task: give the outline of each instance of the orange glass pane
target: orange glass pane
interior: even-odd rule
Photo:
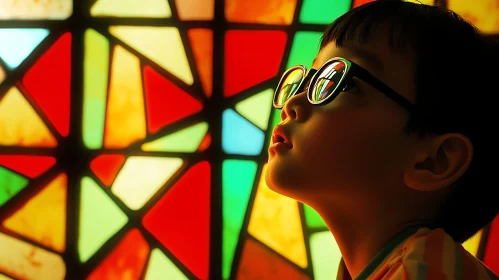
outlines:
[[[148,244],[138,229],[132,229],[123,239],[112,252],[90,275],[87,279],[96,280],[107,279],[105,280],[139,279],[144,268],[150,249]]]
[[[0,145],[11,146],[51,147],[55,147],[57,142],[41,119],[30,104],[16,87],[12,87],[2,98],[0,96],[0,129]]]
[[[0,233],[0,263],[0,271],[17,279],[55,280],[60,280],[65,279],[66,269],[63,259],[58,255],[4,234]]]
[[[211,97],[212,93],[212,83],[213,75],[212,71],[213,55],[213,34],[212,30],[208,29],[198,28],[200,29],[192,29],[188,31],[188,35],[195,58],[196,64],[201,81],[202,85],[204,91],[206,96]]]
[[[123,148],[133,143],[146,137],[146,125],[144,105],[144,99],[142,91],[142,87],[140,65],[139,59],[120,46],[116,46],[114,53],[108,101],[108,107],[106,115],[105,135],[104,144],[106,148]]]
[[[254,202],[254,204],[248,228],[248,232],[259,240],[298,265],[304,268],[308,266],[308,262],[307,258],[301,221],[297,202],[290,198],[277,194],[269,189],[264,180],[265,176],[266,164],[263,169],[262,174]]]
[[[310,279],[306,274],[292,266],[270,250],[253,240],[247,239],[245,242],[237,275],[237,280],[270,279],[288,279],[305,280]],[[332,277],[324,277],[327,279],[332,279]]]
[[[11,216],[3,222],[3,226],[19,234],[55,250],[62,253],[65,249],[66,225],[66,202],[67,180],[66,174],[60,174],[45,187],[41,192],[37,194]]]
[[[225,0],[225,14],[228,21],[233,22],[255,23],[270,24],[281,24],[288,25],[292,23],[294,14],[296,7],[296,0],[255,0],[251,1],[243,0]]]
[[[182,0],[175,0],[177,10],[180,20],[209,20],[213,19],[214,15],[214,0],[188,0],[190,1]]]

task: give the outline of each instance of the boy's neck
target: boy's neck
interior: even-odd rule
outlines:
[[[395,216],[395,211],[388,216],[380,211],[367,211],[370,213],[356,213],[359,215],[350,215],[346,216],[341,214],[346,212],[330,208],[326,211],[319,211],[324,220],[333,234],[340,250],[345,264],[352,279],[356,278],[368,265],[379,252],[394,238],[406,229],[419,225],[424,226],[430,223],[428,221],[417,219],[403,219]]]

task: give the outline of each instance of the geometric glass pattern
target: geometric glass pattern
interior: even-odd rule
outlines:
[[[280,117],[270,103],[281,72],[295,64],[310,65],[318,50],[318,41],[327,24],[343,13],[370,0],[254,0],[139,0],[25,1],[3,0],[0,6],[0,112],[0,279],[328,279],[336,273],[341,253],[323,220],[312,208],[270,191],[263,181],[270,133]],[[495,0],[478,1],[448,0],[446,5],[487,33],[498,34],[499,9],[488,9]],[[499,217],[463,245],[493,270],[499,274],[499,222]]]

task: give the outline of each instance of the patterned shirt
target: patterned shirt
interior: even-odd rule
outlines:
[[[362,280],[366,279],[373,280],[390,280],[394,279],[407,280],[476,280],[499,280],[499,276],[495,274],[480,261],[464,249],[462,245],[454,240],[440,228],[432,230],[428,228],[425,227],[421,228],[412,228],[403,232],[391,240],[373,259],[368,265],[354,280]],[[341,259],[336,280],[352,280],[343,261]]]

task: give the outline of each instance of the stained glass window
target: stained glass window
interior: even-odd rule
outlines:
[[[341,255],[334,238],[319,215],[312,208],[270,191],[263,180],[270,133],[280,114],[271,108],[273,91],[281,73],[289,66],[299,64],[310,65],[318,49],[318,42],[326,25],[345,12],[372,0],[256,0],[85,0],[22,1],[2,0],[0,6],[0,113],[0,279],[312,279],[328,279],[335,274]],[[488,33],[499,34],[499,8],[493,5],[495,0],[485,0],[472,4],[465,0],[447,0],[447,5]],[[467,250],[484,261],[494,271],[499,272],[499,218],[464,244]]]

